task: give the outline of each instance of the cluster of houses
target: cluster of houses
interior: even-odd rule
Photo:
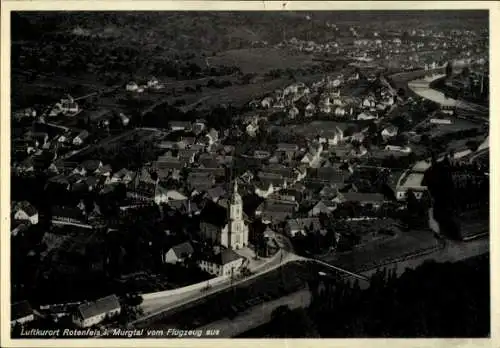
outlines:
[[[164,85],[159,82],[155,77],[151,77],[146,83],[147,84],[140,84],[140,85],[134,81],[130,81],[130,82],[126,84],[125,89],[127,92],[142,93],[148,89],[152,90],[156,90],[163,89]]]
[[[251,101],[249,106],[269,112],[285,112],[289,120],[294,120],[301,116],[306,119],[312,119],[319,116],[323,118],[326,117],[333,120],[375,120],[384,115],[395,104],[397,97],[388,84],[380,83],[378,88],[370,90],[363,96],[353,96],[346,92],[344,87],[349,88],[347,85],[360,79],[359,71],[348,74],[341,73],[334,76],[328,76],[308,86],[303,83],[295,83],[283,89],[278,90],[260,100]],[[255,136],[258,130],[259,120],[264,116],[260,115],[246,118],[246,131],[248,135]],[[376,75],[366,77],[370,83],[376,82]]]
[[[117,317],[122,312],[122,306],[117,296],[113,294],[93,301],[62,304],[40,306],[39,310],[35,311],[28,301],[21,301],[11,304],[11,327],[18,325],[25,326],[36,320],[37,317],[42,317],[48,315],[56,319],[69,315],[74,326],[80,328],[86,328],[98,325],[107,319],[111,319]]]

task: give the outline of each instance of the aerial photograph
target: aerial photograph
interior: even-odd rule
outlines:
[[[490,309],[489,58],[490,39],[489,10],[236,11],[129,11],[14,11],[10,13],[10,233],[10,339],[63,339],[357,338],[490,338]]]

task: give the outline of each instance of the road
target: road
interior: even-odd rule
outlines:
[[[287,263],[297,261],[303,260],[304,258],[288,252],[280,250],[271,263],[266,264],[264,268],[257,273],[239,280],[228,281],[214,286],[202,292],[199,290],[195,290],[174,296],[163,297],[145,301],[141,305],[146,315],[130,323],[132,325],[139,323],[164,312],[169,311],[187,304],[191,302],[197,301],[221,291],[255,278],[272,271]]]

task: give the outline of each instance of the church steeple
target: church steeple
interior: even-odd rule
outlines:
[[[231,205],[235,205],[239,204],[240,205],[242,204],[242,200],[241,197],[238,192],[238,187],[237,180],[234,180],[231,195],[230,203]]]

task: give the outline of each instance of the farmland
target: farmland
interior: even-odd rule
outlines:
[[[329,262],[333,262],[337,265],[355,272],[366,271],[370,269],[375,268],[383,264],[392,260],[397,259],[405,255],[409,255],[425,251],[430,251],[439,247],[439,244],[430,231],[406,231],[398,234],[398,238],[392,238],[384,239],[367,244],[349,252],[336,254],[325,258]]]
[[[317,64],[313,60],[311,55],[297,53],[283,49],[267,48],[246,48],[248,49],[229,50],[221,53],[213,57],[208,57],[207,60],[210,64],[232,66],[238,66],[243,73],[265,73],[274,69],[295,69],[308,67]]]

